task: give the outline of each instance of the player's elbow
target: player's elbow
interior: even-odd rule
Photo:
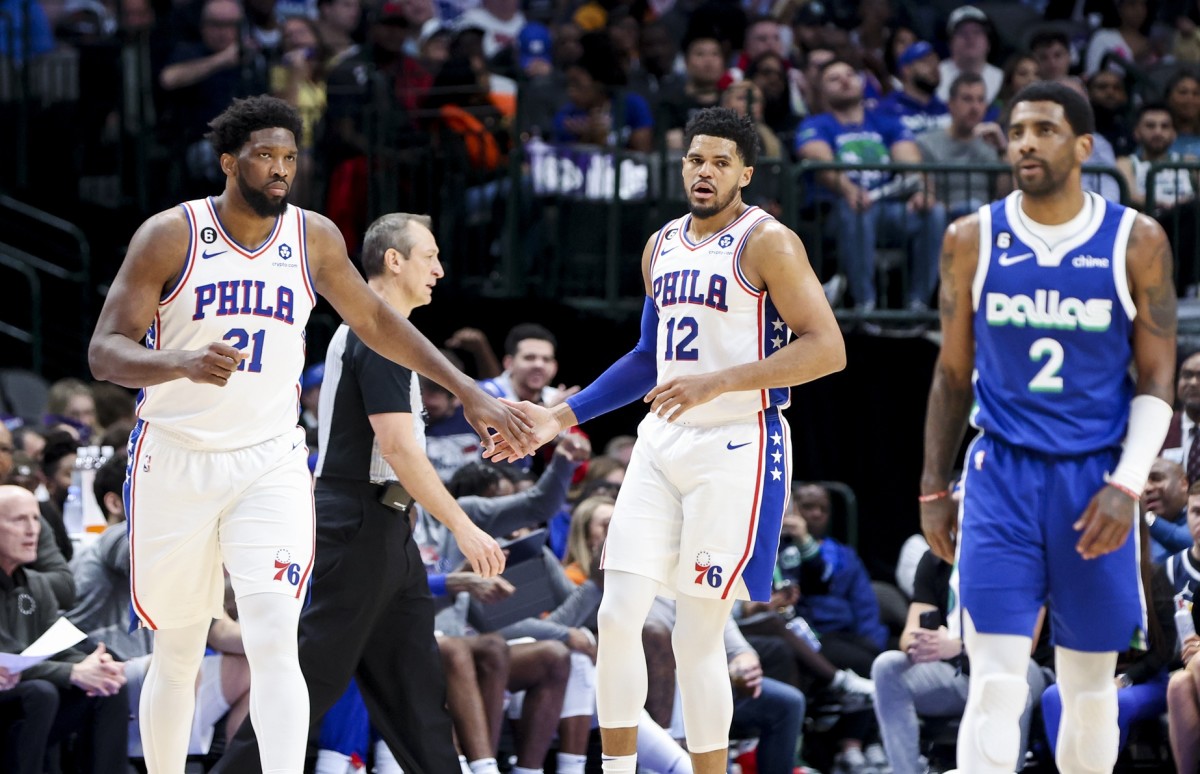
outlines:
[[[114,359],[107,354],[103,336],[95,334],[89,343],[88,356],[89,367],[94,379],[100,381],[116,382]]]
[[[844,370],[847,364],[847,358],[844,341],[839,331],[835,329],[821,338],[816,360],[821,366],[821,372],[818,376],[824,376]]]

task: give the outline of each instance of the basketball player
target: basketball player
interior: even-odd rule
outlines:
[[[1064,712],[1055,757],[1063,774],[1112,771],[1118,752],[1117,695],[1113,679],[1118,651],[1145,642],[1136,539],[1128,540],[1140,494],[1171,420],[1176,321],[1171,253],[1163,231],[1154,220],[1081,189],[1081,165],[1091,152],[1094,118],[1088,102],[1070,87],[1041,82],[1022,89],[1013,100],[1008,151],[1018,191],[956,222],[947,232],[942,255],[940,305],[943,341],[929,396],[920,502],[923,531],[935,554],[953,561],[957,534],[962,635],[971,660],[969,698],[959,732],[957,758],[960,771],[983,774],[1015,771],[1019,744],[1018,720],[1025,706],[1027,660],[1039,607],[1048,605]],[[974,397],[973,424],[981,431],[965,456],[961,512],[950,496],[949,481]]]
[[[194,700],[194,686],[210,622],[222,611],[224,564],[234,587],[252,680],[250,715],[261,744],[262,771],[300,774],[308,729],[308,695],[297,660],[297,622],[313,559],[314,536],[312,490],[303,430],[297,426],[300,372],[304,364],[304,328],[318,292],[324,293],[343,318],[373,349],[444,384],[461,398],[476,430],[494,427],[522,445],[522,417],[482,393],[405,320],[371,292],[349,261],[339,232],[325,217],[289,205],[286,198],[295,175],[300,120],[294,108],[275,98],[258,97],[236,102],[209,125],[227,185],[219,196],[188,202],[150,218],[136,233],[104,306],[88,353],[95,378],[140,388],[138,422],[132,434],[125,494],[130,536],[132,601],[142,624],[156,631],[154,653],[141,697],[142,736],[150,774],[179,774],[184,768]],[[494,542],[469,557],[481,575],[500,572],[504,556]]]
[[[648,240],[642,260],[646,294],[639,343],[587,388],[552,409],[521,404],[534,420],[538,440],[545,442],[565,429],[640,398],[649,403],[616,505],[603,557],[605,592],[599,613],[598,704],[606,774],[636,772],[636,725],[646,698],[647,680],[640,630],[657,593],[678,597],[673,639],[689,751],[697,774],[725,772],[732,706],[722,633],[735,598],[767,601],[791,475],[790,433],[781,411],[789,403],[789,388],[844,368],[845,356],[841,333],[798,237],[760,209],[745,205],[740,194],[753,175],[759,140],[752,122],[723,107],[699,111],[688,123],[682,176],[691,214],[667,224]],[[516,457],[500,442],[493,457]]]

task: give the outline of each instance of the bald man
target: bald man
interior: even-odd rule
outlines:
[[[37,557],[34,562],[29,565],[29,569],[36,570],[46,578],[52,588],[59,609],[68,609],[74,604],[76,595],[73,574],[54,537],[51,524],[41,515]],[[7,484],[12,473],[15,447],[13,436],[6,426],[0,423],[0,485]]]
[[[1151,540],[1152,561],[1157,565],[1169,557],[1192,546],[1193,539],[1188,528],[1186,516],[1189,484],[1185,471],[1182,465],[1163,456],[1156,459],[1152,465],[1141,499],[1141,512],[1147,524]]]
[[[0,668],[0,770],[17,774],[40,774],[47,746],[77,732],[81,770],[87,774],[123,771],[127,765],[127,726],[129,713],[123,665],[113,660],[102,644],[90,653],[73,648],[18,673]],[[58,602],[47,578],[28,567],[36,560],[42,524],[37,499],[27,490],[10,484],[0,486],[0,652],[20,653],[52,626],[58,617]]]

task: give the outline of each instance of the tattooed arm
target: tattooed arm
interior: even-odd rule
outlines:
[[[965,431],[973,395],[971,379],[974,365],[974,348],[972,286],[978,261],[979,231],[978,216],[973,214],[955,221],[946,232],[941,255],[939,303],[942,333],[942,347],[936,364],[927,407],[924,446],[924,466],[921,481],[921,493],[926,494],[946,491]],[[922,530],[934,553],[947,562],[953,562],[955,519],[958,507],[951,497],[943,497],[920,505]]]
[[[1130,235],[1127,250],[1127,273],[1131,294],[1137,310],[1133,339],[1134,362],[1137,374],[1136,393],[1154,395],[1170,405],[1174,399],[1174,378],[1176,351],[1176,292],[1173,281],[1174,271],[1171,247],[1161,226],[1148,216],[1138,215]]]
[[[1170,246],[1161,225],[1145,215],[1138,215],[1128,239],[1126,269],[1130,292],[1136,308],[1132,341],[1137,383],[1122,458],[1106,484],[1096,493],[1073,528],[1080,534],[1076,549],[1087,560],[1116,550],[1125,543],[1134,523],[1131,512],[1154,454],[1161,444],[1171,414],[1176,340],[1176,297],[1173,282],[1173,264]]]

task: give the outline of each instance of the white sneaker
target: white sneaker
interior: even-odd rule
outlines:
[[[892,770],[882,745],[878,743],[874,743],[867,746],[864,751],[864,756],[869,765],[875,768],[881,774],[891,774]]]
[[[840,692],[866,695],[873,697],[875,692],[875,687],[873,681],[862,677],[850,669],[843,669],[838,671],[830,686]]]
[[[851,747],[843,751],[836,756],[834,762],[834,774],[874,774],[874,770],[867,761],[861,748]]]

